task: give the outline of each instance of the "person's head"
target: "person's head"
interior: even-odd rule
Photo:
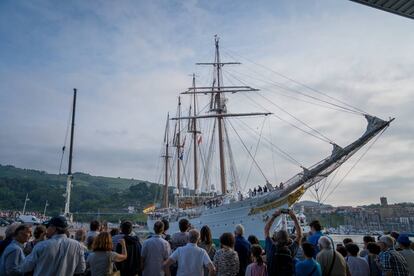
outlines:
[[[364,236],[363,238],[364,248],[366,249],[367,244],[371,242],[375,242],[375,241],[374,237],[370,236]]]
[[[197,244],[199,240],[200,236],[200,234],[198,230],[196,229],[191,229],[188,234],[188,239],[190,243]]]
[[[244,234],[244,228],[241,224],[237,224],[235,227],[234,234],[235,232],[235,236],[243,236]]]
[[[110,231],[110,235],[113,236],[120,234],[119,233],[119,229],[117,228],[112,228]]]
[[[26,243],[30,238],[31,236],[31,229],[28,225],[22,224],[15,229],[13,237],[16,241],[22,244]]]
[[[337,246],[336,251],[338,251],[343,257],[347,257],[348,253],[345,247],[346,246],[340,245],[342,246]]]
[[[324,236],[323,236],[319,238],[318,243],[319,247],[321,250],[326,249],[332,249],[332,246],[331,241],[328,237]]]
[[[206,225],[205,225],[201,228],[200,233],[200,240],[206,244],[212,244],[212,234],[210,228]]]
[[[381,249],[380,247],[377,243],[373,242],[369,242],[366,247],[367,251],[368,249],[369,254],[374,255],[379,255],[380,251],[381,253]]]
[[[99,221],[95,220],[94,220],[90,222],[90,231],[98,231],[100,229],[100,225]]]
[[[259,244],[259,240],[258,239],[255,235],[250,235],[248,238],[249,243],[252,245],[257,244],[257,245]]]
[[[189,230],[190,226],[190,224],[188,220],[186,219],[180,219],[179,224],[179,228],[181,232],[185,232]]]
[[[400,234],[399,233],[395,231],[391,231],[390,234],[391,237],[395,239],[393,240],[398,240]]]
[[[20,223],[13,223],[9,225],[8,225],[5,231],[5,239],[12,239],[14,235],[14,233],[17,227],[20,226]]]
[[[347,243],[345,246],[346,249],[349,255],[352,256],[356,257],[358,255],[359,249],[358,245],[357,245],[353,243]]]
[[[169,221],[167,219],[163,219],[160,221],[162,221],[164,225],[164,229],[163,232],[164,234],[169,228]]]
[[[46,236],[49,238],[56,234],[62,235],[60,234],[66,234],[66,231],[68,227],[67,221],[65,217],[63,216],[57,216],[50,219],[50,220],[45,223],[44,223],[47,228],[46,232]]]
[[[344,246],[345,246],[350,243],[353,243],[353,240],[350,238],[344,238],[343,241]]]
[[[320,220],[313,220],[309,225],[311,229],[311,233],[312,231],[313,233],[319,231],[321,231],[322,227],[319,221]]]
[[[46,227],[43,225],[38,225],[37,227],[36,225],[35,231],[34,229],[33,235],[36,240],[43,240],[46,233]]]
[[[226,247],[233,248],[235,243],[235,239],[233,234],[229,232],[224,232],[220,237],[220,243],[222,247]]]
[[[127,235],[131,234],[133,227],[132,222],[128,220],[124,221],[123,221],[120,226],[121,232],[122,234]]]
[[[381,251],[385,251],[394,247],[394,240],[391,236],[387,235],[384,235],[380,237],[377,243],[381,249]]]
[[[306,242],[302,244],[302,246],[303,254],[308,258],[312,258],[314,256],[315,252],[314,246],[310,243]]]
[[[259,266],[263,264],[263,260],[262,255],[263,249],[257,244],[253,244],[251,247],[251,254],[252,256],[256,261]]]
[[[75,240],[76,240],[82,243],[83,242],[85,242],[86,238],[86,232],[85,230],[81,228],[82,229],[78,229],[75,233]]]
[[[411,242],[407,234],[400,234],[397,240],[397,241],[399,245],[402,249],[409,249],[411,244]]]
[[[274,233],[273,238],[276,243],[281,246],[288,244],[289,240],[289,236],[287,231],[285,230],[279,230]]]
[[[108,222],[106,221],[102,221],[100,224],[100,226],[99,231],[103,231],[107,232],[108,228]]]
[[[113,246],[112,241],[112,239],[109,233],[107,232],[101,232],[94,238],[92,246],[92,250],[95,251],[112,251]]]
[[[161,221],[156,221],[154,224],[153,229],[155,234],[159,235],[163,233],[164,231],[164,223]]]

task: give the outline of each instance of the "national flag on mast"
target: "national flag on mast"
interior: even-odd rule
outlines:
[[[202,143],[202,138],[201,134],[199,135],[198,135],[197,139],[197,143],[198,145]]]

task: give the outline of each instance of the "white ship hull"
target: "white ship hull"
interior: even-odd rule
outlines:
[[[236,225],[241,223],[244,227],[246,236],[251,235],[255,235],[259,240],[264,241],[264,227],[266,222],[276,208],[288,208],[288,204],[287,200],[280,201],[279,205],[278,200],[274,201],[271,208],[266,208],[262,211],[255,208],[259,207],[263,203],[266,196],[260,196],[255,198],[249,198],[241,201],[237,201],[211,208],[203,206],[198,209],[199,215],[195,217],[191,215],[185,215],[185,211],[180,213],[178,216],[173,213],[168,214],[166,213],[156,218],[153,216],[148,216],[147,223],[149,231],[152,231],[154,223],[159,219],[164,218],[168,219],[170,223],[168,233],[172,234],[179,231],[178,221],[183,218],[188,219],[193,227],[200,230],[205,225],[209,226],[212,232],[212,236],[214,240],[218,240],[221,234],[225,232],[229,232],[233,233]],[[273,226],[276,228],[281,222],[281,217],[278,217]],[[269,202],[265,203],[269,205]]]

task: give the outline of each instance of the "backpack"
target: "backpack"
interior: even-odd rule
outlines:
[[[285,276],[289,276],[294,275],[294,262],[290,249],[286,246],[275,246],[274,248],[275,250],[273,254],[270,267],[271,275]]]

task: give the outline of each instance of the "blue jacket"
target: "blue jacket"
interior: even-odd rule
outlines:
[[[235,250],[238,254],[240,265],[239,274],[237,275],[245,275],[246,268],[251,261],[251,244],[242,236],[236,236],[235,241]]]

